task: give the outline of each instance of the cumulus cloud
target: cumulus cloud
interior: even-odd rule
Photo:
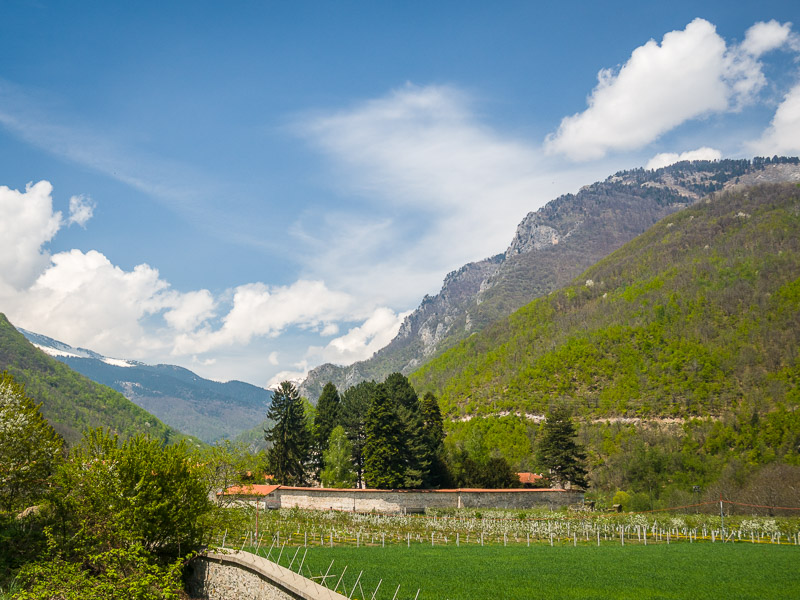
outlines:
[[[718,160],[722,158],[722,153],[718,150],[708,147],[702,147],[695,150],[679,153],[662,153],[658,154],[649,160],[645,168],[653,170],[668,166],[675,163],[683,161],[706,160]]]
[[[792,24],[789,22],[782,24],[773,19],[768,22],[759,22],[750,27],[747,31],[744,40],[741,45],[741,50],[757,58],[770,51],[780,48],[785,45],[790,44],[795,48],[797,43],[797,37],[792,33],[791,28]]]
[[[766,82],[759,56],[791,42],[790,23],[758,23],[749,29],[742,45],[729,47],[710,22],[697,18],[683,30],[666,33],[660,44],[653,40],[634,50],[627,62],[619,70],[603,69],[598,76],[598,83],[588,99],[588,108],[584,111],[564,118],[557,131],[546,138],[545,147],[549,153],[563,154],[575,160],[599,159],[614,150],[630,150],[642,147],[685,121],[714,113],[740,109],[753,101]]]
[[[233,294],[232,309],[222,318],[222,326],[217,329],[203,328],[191,334],[182,334],[177,337],[173,351],[175,355],[201,353],[235,344],[247,344],[256,336],[277,336],[288,327],[295,326],[306,329],[324,327],[327,322],[347,318],[353,314],[354,299],[348,294],[328,289],[323,281],[299,280],[291,285],[271,287],[261,283],[246,284],[237,287]]]
[[[344,365],[369,358],[372,354],[386,345],[396,336],[404,319],[409,313],[402,313],[398,314],[386,307],[382,307],[375,310],[371,316],[361,325],[350,329],[346,334],[334,339],[327,346],[309,349],[309,356],[319,362],[330,362],[336,364]]]
[[[69,212],[68,225],[76,224],[84,228],[86,224],[92,217],[95,205],[90,198],[83,195],[71,196],[69,203]]]
[[[28,184],[23,192],[12,190],[5,186],[0,186],[0,290],[3,286],[18,289],[29,286],[49,264],[49,253],[42,247],[56,235],[62,224],[62,216],[60,212],[54,212],[52,204],[52,185],[46,181],[41,181],[35,184]]]
[[[765,131],[760,139],[749,143],[750,149],[757,155],[793,154],[800,153],[800,84],[797,84],[786,94],[777,109],[769,127]]]
[[[213,316],[216,303],[211,293],[207,290],[200,290],[185,293],[172,295],[172,307],[164,313],[164,318],[168,325],[177,331],[184,332],[191,332]]]
[[[115,266],[102,254],[96,251],[71,250],[53,255],[49,266],[37,279],[32,286],[9,299],[16,322],[30,328],[32,323],[46,324],[50,335],[103,352],[123,348],[140,352],[158,346],[153,337],[146,334],[139,321],[143,317],[161,310],[168,304],[168,297],[164,293],[169,285],[159,278],[158,271],[144,264],[136,267],[131,271],[125,271]]]
[[[72,223],[85,224],[92,215],[93,203],[83,195],[70,198],[70,218],[65,220],[60,212],[53,210],[52,187],[47,181],[27,185],[23,192],[0,186],[0,304],[15,324],[111,355],[130,357],[175,355],[190,356],[199,364],[214,364],[195,356],[214,348],[248,343],[256,336],[274,336],[291,326],[309,329],[321,329],[326,336],[339,332],[335,320],[367,318],[366,307],[356,307],[350,295],[328,289],[322,281],[300,280],[289,286],[270,287],[260,283],[246,284],[232,290],[230,302],[214,297],[209,290],[176,291],[149,265],[141,264],[128,271],[116,266],[103,254],[95,250],[85,252],[75,249],[50,255],[46,247],[62,226]],[[213,322],[219,310],[224,312],[220,326],[215,328]]]

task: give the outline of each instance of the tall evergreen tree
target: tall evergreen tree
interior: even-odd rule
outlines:
[[[564,486],[568,484],[583,488],[587,486],[586,476],[587,472],[585,465],[586,455],[583,449],[575,440],[576,431],[568,410],[562,407],[549,412],[542,426],[537,447],[537,458],[542,466],[550,472],[552,481],[557,485]]]
[[[352,459],[357,479],[357,487],[362,487],[364,480],[363,476],[364,468],[364,457],[363,452],[366,441],[366,420],[372,397],[378,385],[373,381],[365,381],[349,388],[343,393],[340,406],[340,415],[341,421],[352,447]]]
[[[340,422],[340,397],[338,391],[333,383],[329,382],[324,386],[316,406],[316,414],[313,427],[313,462],[318,476],[324,466],[324,453],[328,448],[329,439],[332,431]]]
[[[396,372],[387,376],[382,385],[383,385],[390,399],[395,402],[398,406],[401,406],[410,411],[419,411],[419,402],[417,394],[407,377],[398,372]]]
[[[396,372],[389,375],[382,385],[387,395],[394,405],[402,426],[400,454],[404,465],[403,471],[404,475],[402,487],[411,488],[430,487],[430,470],[432,458],[429,451],[428,442],[426,437],[420,403],[416,392],[406,376]]]
[[[391,489],[404,487],[406,470],[404,435],[403,423],[397,413],[395,404],[388,396],[383,386],[376,386],[372,397],[365,424],[366,440],[363,452],[364,456],[364,478],[367,486],[372,488]]]
[[[439,487],[446,484],[449,480],[448,470],[445,459],[444,442],[445,435],[443,421],[437,398],[430,392],[426,392],[420,404],[420,409],[426,444],[427,460],[429,464],[428,479],[422,484],[426,487]]]
[[[265,439],[272,444],[267,453],[268,465],[276,482],[285,485],[302,485],[306,481],[305,466],[308,459],[311,439],[301,399],[294,385],[288,381],[283,381],[275,391],[266,417],[274,423],[272,427],[265,431]]]

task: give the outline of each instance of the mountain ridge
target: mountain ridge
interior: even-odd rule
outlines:
[[[203,378],[188,369],[174,365],[163,364],[151,365],[138,361],[110,358],[88,349],[74,347],[44,335],[21,329],[20,331],[34,346],[92,380],[118,391],[135,404],[172,426],[205,442],[212,443],[223,438],[233,438],[252,427],[253,423],[263,421],[272,395],[268,390],[240,381],[217,382]]]
[[[637,169],[619,172],[602,181],[583,186],[577,194],[566,194],[527,214],[522,220],[505,252],[480,261],[469,263],[447,275],[439,295],[425,297],[416,310],[406,317],[396,337],[369,359],[344,366],[327,363],[312,369],[299,387],[301,394],[314,401],[329,380],[341,390],[367,379],[381,380],[394,371],[408,374],[464,339],[533,300],[569,283],[575,276],[646,230],[662,218],[692,204],[710,192],[765,182],[800,181],[800,166],[798,158],[777,158],[771,159],[704,161],[685,161],[655,170]],[[452,289],[463,283],[456,294]]]
[[[79,441],[85,428],[106,427],[126,438],[143,432],[166,443],[187,437],[181,432],[167,425],[153,415],[131,402],[117,391],[93,381],[39,350],[0,313],[0,369],[11,374],[19,384],[24,385],[26,394],[41,404],[41,412],[58,433],[71,445]]]
[[[419,393],[430,391],[440,396],[443,412],[450,415],[543,414],[553,402],[567,402],[582,416],[663,417],[694,418],[736,412],[754,418],[778,409],[793,410],[800,402],[797,386],[800,380],[800,231],[800,186],[789,184],[767,184],[721,192],[667,218],[579,275],[567,286],[538,299],[443,353],[410,376]]]

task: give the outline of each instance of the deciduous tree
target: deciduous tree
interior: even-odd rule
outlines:
[[[0,376],[0,508],[8,511],[24,508],[44,496],[48,486],[48,479],[62,457],[63,441],[44,418],[35,402],[25,395],[23,387],[15,382],[9,374],[3,372]]]
[[[333,430],[329,439],[328,447],[324,454],[324,466],[320,477],[323,487],[340,488],[352,488],[356,481],[356,475],[352,463],[352,445],[348,439],[342,426],[337,426]]]

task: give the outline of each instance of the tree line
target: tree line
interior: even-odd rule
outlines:
[[[282,382],[275,391],[267,418],[274,424],[264,432],[269,447],[266,456],[267,469],[277,484],[299,486],[313,484],[336,488],[425,489],[468,487],[493,489],[519,487],[521,481],[508,460],[481,439],[472,439],[445,445],[445,430],[438,399],[428,391],[421,399],[404,374],[392,373],[381,383],[366,381],[351,387],[341,394],[331,382],[326,384],[315,408],[306,405],[291,381]],[[549,414],[536,448],[537,462],[548,475],[539,485],[586,485],[585,453],[575,440],[576,431],[568,412],[558,408]]]

